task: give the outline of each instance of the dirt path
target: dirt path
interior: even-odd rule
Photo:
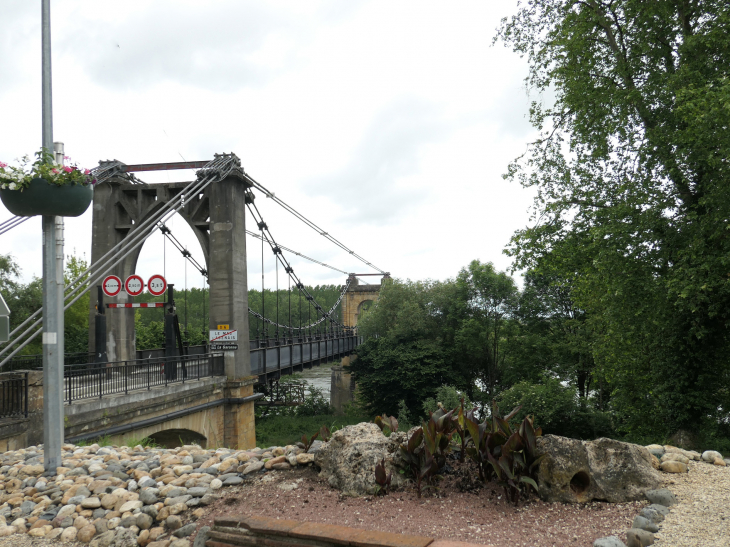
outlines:
[[[226,490],[223,497],[210,506],[200,525],[211,525],[215,517],[226,515],[255,515],[345,525],[357,528],[430,536],[435,538],[470,542],[499,547],[560,547],[571,546],[590,547],[596,538],[613,535],[626,539],[623,533],[630,525],[634,517],[645,503],[641,502],[616,505],[605,503],[578,505],[549,504],[535,499],[517,508],[505,502],[501,489],[493,486],[465,492],[459,490],[459,476],[446,476],[438,491],[418,499],[412,489],[379,497],[351,498],[344,497],[321,481],[312,467],[285,473],[271,473],[254,479],[242,486]]]

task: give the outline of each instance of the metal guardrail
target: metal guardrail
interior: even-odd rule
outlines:
[[[92,398],[101,398],[107,395],[126,393],[130,391],[193,381],[203,378],[225,375],[223,355],[218,353],[211,354],[184,356],[172,358],[158,358],[134,360],[102,364],[92,364],[74,365],[64,368],[64,401],[70,404],[76,400]]]
[[[6,418],[11,417],[16,418],[23,417],[28,418],[28,372],[7,376],[17,376],[0,379],[0,418]]]

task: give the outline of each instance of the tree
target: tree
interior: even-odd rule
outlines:
[[[510,164],[507,176],[537,189],[534,224],[515,234],[508,252],[517,258],[516,266],[572,280],[571,297],[586,313],[594,338],[592,349],[597,371],[611,383],[613,405],[621,413],[623,432],[638,436],[715,426],[730,407],[730,365],[726,357],[730,319],[730,285],[727,281],[730,262],[730,194],[728,190],[730,141],[730,6],[726,1],[660,0],[531,0],[500,27],[497,37],[530,60],[529,87],[538,92],[555,96],[553,104],[532,103],[531,122],[542,132],[525,156]]]
[[[508,340],[514,332],[512,319],[517,307],[519,292],[513,279],[506,272],[497,272],[492,263],[485,263],[475,260],[460,271],[456,281],[458,296],[462,302],[463,318],[454,338],[458,359],[467,365],[474,378],[482,387],[484,402],[488,402],[497,395],[506,363]]]

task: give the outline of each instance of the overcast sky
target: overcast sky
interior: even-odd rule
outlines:
[[[136,163],[210,159],[217,152],[235,152],[250,175],[372,263],[402,279],[447,279],[476,258],[506,270],[511,260],[501,253],[513,232],[528,223],[531,192],[501,178],[510,160],[521,154],[534,134],[527,121],[529,99],[523,81],[528,69],[524,60],[492,40],[501,18],[515,13],[517,0],[441,2],[429,1],[276,1],[52,0],[54,140],[65,142],[67,156],[83,167],[93,167],[106,158]],[[40,1],[2,0],[3,31],[0,35],[0,161],[10,162],[41,147],[41,68]],[[372,272],[268,200],[260,196],[257,203],[274,236],[282,244],[347,271]],[[41,225],[38,216],[0,237],[0,253],[11,253],[22,267],[24,280],[41,273]],[[144,277],[164,271],[179,288],[184,287],[184,260],[169,247],[164,265],[162,237],[151,236],[143,248],[137,272]],[[66,220],[66,252],[90,257],[91,208],[82,217]],[[306,284],[344,283],[344,275],[292,257],[294,267]],[[202,253],[191,231],[179,216],[172,224],[173,232],[202,263]],[[250,239],[249,285],[260,286],[260,243]],[[194,179],[191,171],[139,174],[147,183]],[[202,286],[201,276],[188,267],[187,286]],[[11,216],[0,203],[0,222]],[[273,267],[273,259],[267,254],[267,268]]]

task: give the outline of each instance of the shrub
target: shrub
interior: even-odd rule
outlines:
[[[322,390],[310,385],[309,388],[309,392],[305,397],[304,401],[299,405],[295,407],[295,414],[298,416],[305,416],[328,415],[333,414],[334,412],[328,399],[324,397]]]
[[[540,423],[544,432],[569,437],[583,439],[591,439],[603,436],[613,436],[614,430],[610,413],[595,410],[588,400],[581,405],[576,389],[571,386],[564,386],[558,379],[546,378],[543,383],[535,384],[525,381],[519,382],[501,393],[497,399],[500,406],[505,408],[522,407],[516,418],[521,420],[528,415],[540,416]]]
[[[465,393],[456,389],[455,387],[447,385],[443,385],[436,390],[435,398],[430,396],[423,403],[424,414],[427,415],[438,410],[438,403],[442,404],[445,409],[455,409],[461,406],[462,398],[464,402],[464,410],[471,410],[474,406]]]

